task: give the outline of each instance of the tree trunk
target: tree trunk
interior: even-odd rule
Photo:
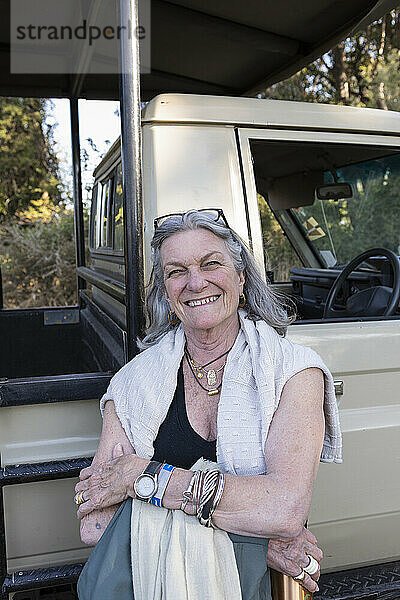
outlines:
[[[377,108],[385,110],[388,110],[388,107],[386,101],[385,95],[384,82],[380,82],[379,85],[378,90],[377,101],[376,99]]]
[[[344,45],[340,44],[333,48],[332,53],[333,66],[332,67],[332,74],[334,79],[336,91],[336,98],[339,103],[349,104],[350,96],[349,84],[346,72],[346,65]]]

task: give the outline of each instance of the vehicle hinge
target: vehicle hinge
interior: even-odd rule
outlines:
[[[58,309],[54,310],[48,310],[44,311],[44,325],[55,325],[70,324],[79,323],[79,308],[75,309],[66,309],[62,310]]]

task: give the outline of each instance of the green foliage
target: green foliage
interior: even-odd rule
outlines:
[[[75,304],[77,300],[76,293],[76,274],[73,212],[69,210],[54,211],[51,221],[45,222],[39,220],[33,225],[22,225],[15,222],[9,222],[2,225],[0,231],[0,263],[3,281],[4,308],[24,308],[42,306],[58,306]]]
[[[267,98],[336,104],[394,110],[400,110],[400,9],[396,8],[364,30],[348,38],[313,63],[290,78],[267,89],[262,96]],[[315,203],[294,213],[303,224],[309,217],[314,217],[327,235],[314,241],[318,249],[332,250],[329,235],[333,241],[338,261],[343,264],[367,248],[383,246],[400,253],[399,225],[400,221],[399,187],[400,179],[397,157],[387,173],[371,175],[371,166],[366,163],[366,173],[350,173],[350,167],[342,170],[342,181],[353,181],[357,193],[355,198],[349,201]],[[276,270],[279,277],[284,279],[288,268],[297,264],[291,257],[289,243],[273,220],[273,214],[267,211],[265,202],[259,198],[259,203],[267,253],[270,268]]]
[[[0,140],[1,144],[0,161],[0,264],[2,272],[4,303],[5,308],[24,308],[36,306],[50,306],[76,304],[75,244],[74,239],[73,211],[65,209],[63,197],[64,189],[60,182],[58,160],[53,148],[52,127],[45,125],[46,111],[46,101],[42,99],[0,97]]]
[[[348,38],[306,68],[287,80],[274,85],[267,89],[263,96],[269,98],[337,104],[397,110],[400,103],[399,86],[400,32],[400,9],[395,9],[369,26],[366,30]]]
[[[294,250],[264,198],[258,193],[258,206],[260,214],[263,237],[264,254],[266,265],[266,270],[274,271],[274,280],[277,282],[285,282],[289,281],[289,269],[296,266],[301,267],[302,265]]]
[[[400,250],[400,233],[399,229],[400,217],[399,189],[400,181],[400,154],[391,157],[369,161],[355,165],[348,166],[338,171],[339,177],[344,181],[350,182],[353,189],[354,197],[346,200],[339,200],[315,201],[313,205],[301,208],[297,215],[302,223],[308,218],[313,217],[326,234],[313,242],[316,248],[320,250],[332,250],[330,239],[332,240],[337,260],[341,264],[345,264],[352,258],[369,248],[378,247],[388,248],[399,254]]]
[[[12,98],[0,97],[0,142],[1,146],[0,159],[0,221],[4,222],[15,215],[20,216],[25,209],[33,207],[35,202],[41,202],[53,207],[62,204],[62,185],[59,180],[58,167],[58,160],[52,147],[52,136],[51,127],[44,127],[45,111],[45,103],[43,99]]]

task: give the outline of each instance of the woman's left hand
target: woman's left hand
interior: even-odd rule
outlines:
[[[289,576],[295,577],[299,575],[305,567],[309,564],[311,555],[319,565],[323,557],[322,551],[318,546],[317,540],[313,534],[307,528],[303,527],[301,533],[295,538],[291,540],[275,539],[270,539],[268,545],[267,562],[270,567]],[[317,583],[320,576],[320,567],[314,575],[306,574],[304,580],[301,585],[311,592],[315,592],[319,589]]]
[[[77,512],[78,519],[81,519],[93,511],[115,505],[125,500],[128,496],[133,495],[133,484],[136,478],[141,474],[148,463],[148,460],[140,458],[135,454],[123,454],[121,445],[117,444],[111,460],[97,465],[88,467],[82,470],[80,474],[80,481],[75,487],[75,493],[83,492],[83,503],[79,505]]]

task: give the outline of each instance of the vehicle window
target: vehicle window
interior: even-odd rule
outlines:
[[[92,196],[91,209],[90,216],[89,239],[89,247],[92,248],[95,246],[95,237],[97,218],[97,198],[98,186],[97,184],[93,187]]]
[[[111,246],[112,244],[111,234],[110,227],[110,214],[111,204],[112,184],[113,180],[109,179],[103,186],[102,193],[102,214],[101,241],[100,245],[103,247]]]
[[[294,249],[286,237],[283,230],[265,199],[261,194],[258,194],[258,206],[260,214],[263,240],[264,257],[266,273],[271,283],[275,282],[288,282],[290,278],[289,269],[295,266],[301,267],[302,263],[296,254]]]
[[[101,184],[101,195],[97,194],[97,205],[95,215],[94,217],[95,227],[96,248],[107,247],[112,247],[112,237],[110,211],[112,210],[112,199],[113,179],[109,178]]]
[[[250,146],[253,157],[255,181],[258,193],[265,199],[265,203],[258,200],[265,239],[266,264],[281,274],[275,278],[286,277],[287,267],[283,268],[289,251],[286,238],[276,238],[277,224],[273,220],[265,205],[269,207],[280,223],[285,215],[285,228],[289,226],[302,233],[301,239],[312,247],[314,252],[326,267],[345,264],[357,255],[374,247],[386,247],[400,255],[400,234],[398,224],[400,220],[400,152],[390,148],[364,145],[299,142],[279,142],[259,140],[250,140]],[[300,265],[293,256],[292,266]]]
[[[122,163],[117,168],[116,179],[116,183],[114,197],[114,208],[113,212],[114,226],[114,249],[119,250],[124,250],[124,241],[123,218],[123,198],[122,175]]]
[[[302,207],[297,210],[292,210],[312,245],[321,252],[331,252],[337,264],[344,264],[368,248],[379,247],[388,248],[400,255],[400,233],[399,229],[400,217],[400,153],[351,165],[344,165],[336,170],[337,181],[349,183],[352,190],[352,197],[345,199],[316,199],[313,205]],[[335,184],[334,174],[330,171],[324,171],[324,184]]]

